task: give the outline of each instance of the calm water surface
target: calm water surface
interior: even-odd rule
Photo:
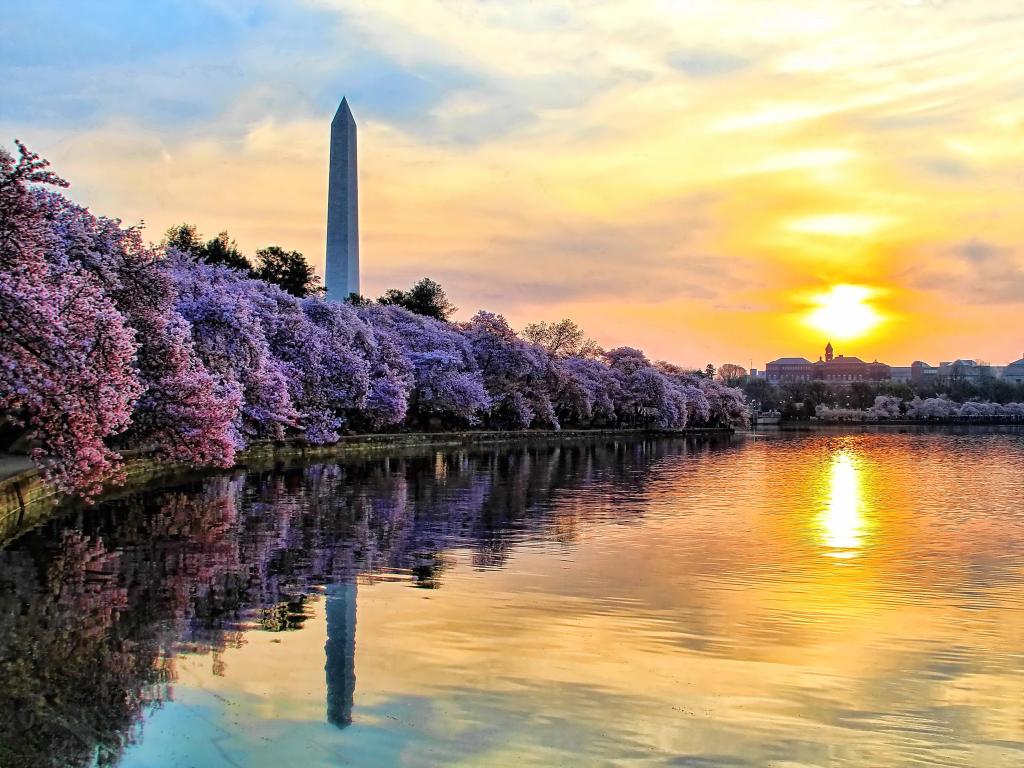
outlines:
[[[259,766],[997,766],[1024,766],[1024,437],[1020,434],[816,434],[708,441],[627,441],[453,451],[228,474],[107,502],[21,536],[0,551],[0,765]]]

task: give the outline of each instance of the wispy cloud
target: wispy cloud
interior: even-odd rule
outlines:
[[[741,56],[724,51],[697,48],[677,51],[669,57],[669,63],[675,68],[690,76],[699,78],[723,76],[740,71],[751,65],[751,61]]]
[[[1020,251],[1024,237],[1024,48],[1024,20],[1014,0],[975,4],[724,0],[714,3],[572,3],[523,4],[314,0],[286,5],[258,0],[137,3],[40,0],[0,20],[0,130],[46,153],[75,185],[71,192],[99,211],[147,221],[154,240],[170,224],[189,219],[211,234],[227,227],[246,249],[277,241],[322,260],[328,123],[340,96],[348,94],[359,124],[364,281],[370,294],[426,273],[442,279],[465,309],[489,305],[518,320],[576,313],[594,335],[634,340],[657,357],[776,356],[819,344],[794,317],[800,295],[843,281],[885,287],[896,322],[862,354],[898,360],[947,354],[933,330],[955,311],[957,340],[973,355],[999,360],[1020,350],[1009,319],[1024,301]]]

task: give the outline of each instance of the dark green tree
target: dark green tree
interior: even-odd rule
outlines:
[[[205,249],[205,245],[195,226],[186,223],[170,227],[166,232],[162,244],[166,248],[172,248],[190,256],[198,261],[202,259]]]
[[[361,307],[366,306],[372,303],[371,300],[360,294],[352,291],[343,301],[356,307]]]
[[[871,407],[877,395],[879,388],[877,383],[861,381],[857,381],[850,384],[848,391],[848,406],[854,408],[863,409]]]
[[[208,264],[225,266],[239,271],[252,273],[252,266],[246,257],[240,252],[235,241],[230,239],[227,232],[223,231],[216,237],[208,241],[205,245],[202,260]]]
[[[247,273],[252,273],[252,268],[247,258],[241,253],[236,244],[225,231],[204,243],[201,236],[194,225],[183,223],[167,229],[163,242],[164,248],[174,248],[190,256],[195,260],[210,264],[224,266]]]
[[[909,401],[913,399],[915,393],[910,383],[901,381],[892,381],[888,382],[882,382],[878,387],[876,394],[883,394],[897,397],[905,401]]]
[[[381,304],[401,306],[412,312],[445,321],[458,309],[448,298],[441,285],[429,278],[424,278],[407,291],[402,291],[398,289],[390,289],[378,300]]]
[[[321,293],[323,289],[319,278],[301,253],[297,251],[286,251],[278,246],[269,246],[256,251],[257,266],[254,273],[257,278],[277,285],[289,293],[299,297],[305,297]]]
[[[757,402],[763,411],[778,410],[781,400],[781,394],[779,390],[764,378],[757,378],[749,378],[743,386],[744,394],[751,403]]]

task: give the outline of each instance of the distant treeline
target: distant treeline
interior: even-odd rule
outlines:
[[[959,405],[969,403],[988,403],[1002,405],[1024,402],[1024,385],[993,378],[984,380],[978,385],[962,380],[942,380],[923,383],[907,382],[854,382],[847,386],[832,386],[822,381],[796,382],[774,385],[762,378],[732,379],[734,385],[741,387],[749,401],[763,411],[781,411],[783,418],[794,419],[808,418],[820,408],[837,409],[871,409],[879,396],[891,398],[903,404],[904,413],[915,400],[922,402],[939,400]]]
[[[866,409],[835,407],[819,405],[813,414],[819,419],[845,421],[893,421],[908,420],[912,421],[1007,423],[1024,422],[1024,402],[999,403],[974,400],[959,403],[945,396],[923,398],[916,396],[908,401],[896,396],[880,394],[876,396],[872,405]]]
[[[172,229],[159,247],[145,244],[138,228],[95,215],[49,188],[67,186],[40,158],[19,144],[20,158],[0,151],[0,451],[26,445],[51,479],[67,491],[89,496],[118,473],[122,448],[141,448],[161,458],[200,465],[229,466],[238,450],[255,440],[301,439],[320,444],[336,441],[342,433],[393,429],[464,428],[512,429],[605,426],[728,426],[746,423],[748,413],[741,390],[664,362],[653,363],[636,348],[602,350],[570,321],[534,324],[517,334],[500,315],[480,310],[469,322],[449,322],[455,309],[438,284],[425,279],[408,291],[392,290],[375,303],[357,296],[345,303],[324,302],[315,275],[299,253],[275,247],[259,250],[251,263],[225,233],[206,242],[188,224]]]

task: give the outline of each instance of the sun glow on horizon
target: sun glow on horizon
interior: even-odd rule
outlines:
[[[426,275],[442,284],[466,321],[481,307],[500,313],[518,328],[543,319],[571,317],[605,347],[636,346],[653,359],[754,365],[826,343],[894,364],[967,356],[1004,363],[1019,357],[1019,316],[1024,304],[1024,197],[1021,192],[1024,49],[1024,15],[1014,0],[963,3],[911,0],[865,3],[773,2],[770,14],[753,1],[628,4],[559,3],[554,11],[539,4],[389,3],[331,0],[291,3],[170,1],[158,24],[131,3],[64,2],[56,15],[50,2],[28,3],[9,19],[0,62],[8,74],[0,120],[8,137],[21,137],[73,185],[67,194],[96,213],[146,225],[144,240],[158,243],[167,228],[187,221],[207,238],[225,230],[247,255],[272,243],[300,252],[324,276],[330,123],[342,97],[348,98],[357,124],[361,285],[367,297],[412,285]],[[841,283],[867,285],[879,296],[835,308],[811,297]],[[130,59],[132,74],[116,89],[82,86],[104,82]],[[262,9],[243,25],[237,6]],[[196,29],[203,31],[203,59],[197,66]],[[139,56],[113,44],[134,39]]]
[[[837,237],[862,237],[873,234],[890,222],[889,217],[865,214],[850,214],[827,214],[807,216],[790,221],[787,226],[790,231],[803,234],[822,235]]]
[[[880,325],[884,318],[868,301],[878,294],[876,290],[864,286],[841,284],[832,287],[828,292],[819,294],[812,297],[813,308],[805,317],[806,324],[832,338],[846,340],[861,338]]]

